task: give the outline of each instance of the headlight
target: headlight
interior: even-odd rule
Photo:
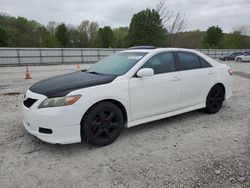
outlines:
[[[39,108],[57,107],[61,106],[65,106],[74,104],[81,96],[82,95],[76,95],[74,96],[67,96],[63,97],[49,98],[45,99],[40,105]]]

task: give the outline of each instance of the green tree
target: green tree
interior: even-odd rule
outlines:
[[[40,46],[44,47],[48,47],[51,48],[56,47],[60,47],[60,45],[55,34],[56,33],[56,29],[57,25],[55,22],[49,22],[46,27],[45,30],[45,34],[43,38],[42,45]]]
[[[65,25],[64,23],[59,25],[58,25],[56,29],[56,37],[61,47],[67,47],[67,46],[69,43],[69,34],[70,36],[68,29]]]
[[[89,40],[88,35],[88,29],[90,22],[89,20],[83,20],[79,26],[78,27],[79,37],[78,39],[80,43],[80,47],[86,47],[84,48],[88,47]]]
[[[114,47],[119,48],[124,48],[128,47],[128,43],[127,41],[129,30],[129,28],[127,27],[121,27],[113,29],[114,37]]]
[[[130,24],[129,35],[129,41],[130,45],[134,46],[135,45],[152,45],[159,46],[163,45],[164,42],[166,38],[166,33],[162,25],[160,17],[158,12],[154,10],[146,9],[134,15],[132,19]]]
[[[178,37],[173,42],[171,46],[175,47],[188,48],[202,48],[202,46],[206,32],[197,30],[193,30],[193,31],[180,32],[178,33]]]
[[[100,47],[107,48],[112,47],[112,46],[114,39],[114,35],[112,30],[110,26],[106,26],[104,27],[99,29],[98,34],[99,41],[100,43]]]
[[[55,35],[49,36],[51,35],[47,34],[46,35],[44,38],[41,46],[44,47],[53,48],[60,47],[60,45]]]
[[[9,36],[7,32],[7,31],[0,27],[0,47],[4,47],[8,46],[9,40]]]
[[[12,25],[12,36],[11,36],[13,43],[12,45],[20,47],[31,47],[36,46],[33,44],[33,40],[34,36],[33,36],[35,32],[33,27],[35,26],[25,18],[23,17],[19,17],[16,19],[14,18]]]
[[[8,46],[13,47],[37,47],[41,46],[43,39],[44,35],[46,32],[46,28],[39,23],[33,20],[31,21],[23,17],[16,17],[18,18],[7,16],[9,15],[0,15],[0,27],[4,28],[4,30],[8,33],[9,39]]]
[[[223,31],[220,27],[216,26],[212,26],[207,29],[207,33],[204,40],[205,44],[208,48],[220,48],[222,47],[223,37],[224,36]]]
[[[250,47],[249,38],[250,30],[249,26],[245,25],[238,25],[240,26],[235,26],[232,33],[228,34],[226,40],[228,43],[225,44],[228,45],[229,42],[230,47],[233,48],[241,48],[246,49]]]
[[[88,29],[89,40],[89,44],[90,46],[88,47],[97,47],[98,39],[98,34],[99,26],[97,22],[91,22]]]
[[[92,47],[96,45],[97,41],[97,35],[99,26],[98,25],[96,22],[91,22],[88,20],[83,20],[79,26],[78,27],[76,33],[75,31],[75,35],[79,35],[78,36],[77,40],[80,46],[78,47]]]

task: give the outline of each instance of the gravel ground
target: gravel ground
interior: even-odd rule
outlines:
[[[226,187],[250,187],[250,67],[250,63],[240,63],[228,62],[235,72],[233,96],[223,106],[221,111],[213,115],[206,114],[200,111],[196,111],[126,129],[118,139],[111,145],[100,148],[93,147],[85,144],[55,145],[45,143],[26,132],[22,125],[21,106],[24,91],[34,82],[53,75],[76,71],[76,65],[44,66],[33,66],[29,68],[33,79],[28,81],[24,80],[25,67],[0,67],[0,187],[100,187]]]

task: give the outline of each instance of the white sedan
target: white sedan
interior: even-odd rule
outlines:
[[[23,123],[25,128],[32,134],[46,142],[64,144],[81,142],[85,142],[97,146],[104,146],[113,142],[119,135],[124,127],[132,127],[144,123],[168,117],[199,109],[203,109],[208,113],[217,113],[221,108],[224,100],[228,99],[232,93],[232,70],[227,66],[218,62],[199,52],[193,50],[173,48],[134,47],[120,52],[103,59],[92,66],[89,69],[57,76],[40,81],[29,88],[26,93],[23,102]]]
[[[250,61],[250,52],[248,52],[243,55],[237,56],[235,59],[235,61],[240,62],[246,62]]]

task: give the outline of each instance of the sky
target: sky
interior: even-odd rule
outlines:
[[[45,25],[50,21],[69,24],[78,25],[84,20],[96,21],[101,26],[108,25],[112,27],[129,26],[133,14],[147,8],[155,8],[159,0],[0,0],[0,13],[6,13],[12,16],[21,16],[31,20],[35,20]],[[184,30],[206,30],[209,26],[216,25],[222,28],[224,32],[232,32],[233,27],[241,25],[250,25],[250,0],[165,0],[171,10],[185,14],[186,21]]]

